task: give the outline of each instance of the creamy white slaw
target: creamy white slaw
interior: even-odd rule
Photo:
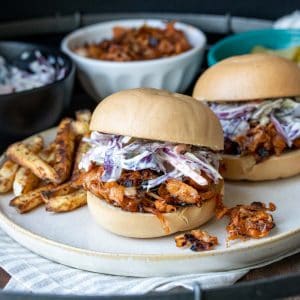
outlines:
[[[65,69],[63,58],[51,56],[45,57],[40,51],[36,50],[33,54],[34,58],[29,62],[26,68],[22,69],[12,64],[8,63],[4,57],[0,56],[0,95],[23,91],[43,86],[52,83],[65,77],[66,67]],[[30,54],[27,52],[23,52],[21,56],[20,60],[25,62]],[[26,64],[24,62],[24,67]]]
[[[290,148],[294,140],[300,137],[300,98],[279,98],[281,99],[272,100],[232,103],[207,103],[218,117],[222,125],[225,137],[231,139],[237,136],[246,134],[250,128],[249,121],[255,121],[262,125],[266,125],[271,122],[273,123],[276,129],[283,137]]]
[[[136,171],[150,169],[162,174],[156,178],[143,182],[142,187],[149,190],[161,184],[169,178],[181,178],[183,175],[189,177],[200,185],[207,185],[207,179],[201,175],[201,170],[215,182],[222,178],[218,171],[220,158],[218,154],[207,149],[192,147],[165,142],[153,142],[148,140],[136,139],[127,136],[113,135],[96,132],[92,132],[90,138],[84,140],[91,145],[91,149],[85,154],[80,163],[79,168],[88,171],[92,164],[100,165],[104,165],[104,172],[101,179],[103,182],[116,181],[120,178],[123,169],[127,170]],[[179,150],[183,147],[185,151]]]

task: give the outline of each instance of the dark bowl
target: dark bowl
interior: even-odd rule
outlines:
[[[0,55],[9,61],[13,61],[21,55],[25,51],[39,50],[45,55],[51,55],[55,57],[62,57],[66,70],[64,78],[47,85],[40,87],[10,94],[0,95],[0,140],[10,141],[22,138],[32,134],[46,129],[54,125],[59,119],[64,111],[68,106],[70,102],[74,81],[75,68],[73,62],[64,54],[60,51],[52,48],[39,45],[20,42],[0,41]]]

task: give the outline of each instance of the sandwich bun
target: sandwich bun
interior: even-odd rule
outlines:
[[[193,206],[182,208],[175,212],[162,214],[166,221],[166,225],[169,227],[169,232],[165,232],[163,225],[156,215],[149,213],[134,213],[125,211],[120,208],[113,206],[89,192],[87,194],[87,201],[89,210],[95,221],[105,229],[115,234],[128,237],[137,238],[154,238],[169,235],[177,232],[189,230],[198,227],[211,219],[214,215],[216,205],[215,200],[205,201],[201,207]]]
[[[223,177],[230,180],[246,180],[253,181],[272,180],[282,178],[290,177],[300,173],[300,150],[293,150],[278,156],[273,155],[264,161],[257,163],[256,162],[253,156],[247,156],[243,157],[231,155],[222,155],[222,162],[224,165],[224,171],[221,172]]]
[[[260,99],[274,99],[282,97],[289,97],[300,96],[300,69],[295,63],[281,57],[270,54],[246,54],[248,55],[235,56],[221,61],[205,71],[197,81],[193,91],[193,97],[198,100],[207,102],[244,101],[248,101]],[[300,150],[293,150],[278,156],[274,155],[262,162],[256,163],[254,156],[222,155],[224,170],[222,174],[225,179],[236,180],[244,180],[255,181],[268,180],[289,177],[300,173]]]
[[[91,130],[106,133],[164,142],[181,143],[207,147],[213,150],[222,150],[224,142],[222,128],[218,119],[206,104],[196,101],[191,97],[162,90],[146,88],[125,90],[111,95],[100,102],[93,113],[90,125]],[[200,208],[195,205],[181,208],[175,212],[162,214],[169,232],[157,216],[151,213],[129,212],[114,206],[88,192],[87,199],[89,209],[96,222],[109,231],[122,236],[137,238],[150,238],[159,237],[195,228],[208,221],[214,214],[216,204],[214,200],[206,201]],[[219,183],[223,189],[223,180]]]
[[[236,56],[223,60],[206,70],[197,81],[193,91],[193,98],[206,101],[246,101],[258,99],[265,99],[287,97],[300,96],[300,68],[293,62],[284,58],[269,54],[248,54],[246,55]]]
[[[196,101],[191,97],[162,90],[147,88],[136,88],[138,89],[124,90],[111,95],[100,102],[93,113],[90,125],[91,130],[99,131],[105,133],[129,136],[138,138],[177,143],[181,143],[207,147],[213,150],[222,150],[224,141],[222,128],[218,119],[210,109],[203,103]]]

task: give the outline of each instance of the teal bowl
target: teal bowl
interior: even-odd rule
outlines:
[[[281,49],[288,48],[292,46],[300,45],[300,30],[292,30],[270,29],[265,29],[263,30],[258,30],[245,32],[233,35],[223,39],[210,48],[207,58],[209,67],[210,66],[215,64],[219,61],[231,56],[240,55],[250,53],[254,46],[260,45],[261,46],[272,49]]]

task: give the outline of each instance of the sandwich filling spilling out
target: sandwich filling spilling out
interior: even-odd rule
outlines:
[[[218,171],[219,165],[219,155],[204,147],[197,147],[189,145],[138,139],[126,136],[113,135],[96,132],[92,132],[91,137],[85,140],[92,146],[82,159],[79,167],[85,170],[80,178],[85,189],[110,204],[130,212],[153,213],[162,220],[162,213],[169,213],[188,206],[201,206],[205,201],[214,200],[218,203],[222,201],[221,196],[221,190],[224,182]]]
[[[224,150],[225,154],[246,156],[247,155],[253,155],[258,163],[273,155],[279,155],[286,151],[300,148],[300,98],[281,98],[279,99],[236,102],[216,103],[208,103],[209,107],[212,109],[219,119],[223,128],[225,141]]]

